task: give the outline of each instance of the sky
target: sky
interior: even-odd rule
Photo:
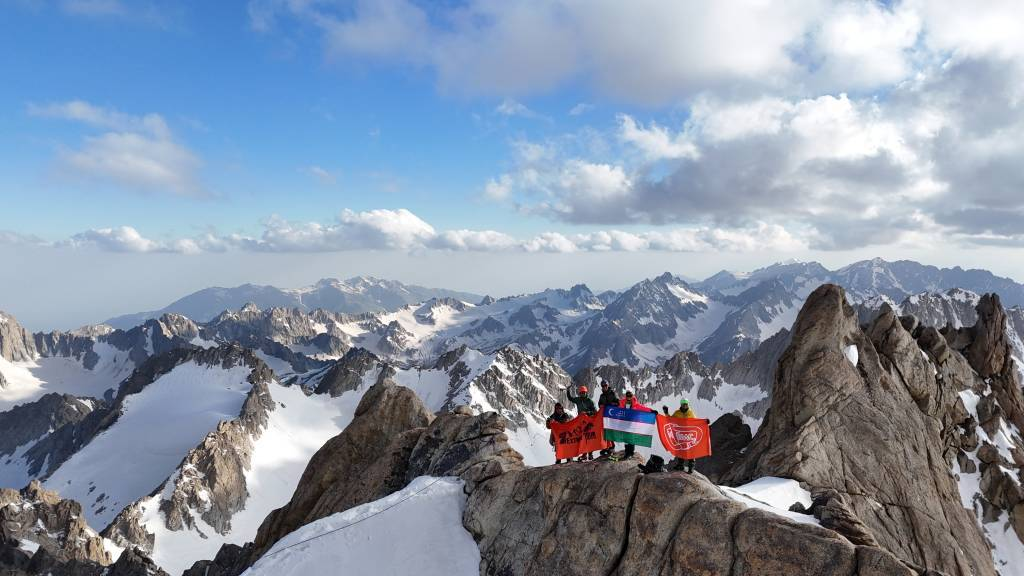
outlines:
[[[617,289],[665,271],[699,279],[721,269],[750,270],[785,259],[816,260],[834,268],[873,256],[986,269],[1024,281],[1024,34],[1024,13],[1018,2],[763,0],[678,1],[552,0],[253,0],[249,1],[5,0],[0,9],[0,306],[34,329],[68,328],[120,314],[158,308],[198,288],[252,282],[295,288],[323,278],[369,275],[500,296],[585,282],[595,289]]]

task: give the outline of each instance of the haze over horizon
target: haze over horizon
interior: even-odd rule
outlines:
[[[817,261],[832,269],[877,256],[945,267],[979,268],[1024,281],[1024,169],[1024,39],[1024,15],[1015,1],[995,1],[976,6],[944,1],[842,2],[803,0],[778,8],[755,2],[621,4],[613,1],[501,2],[470,0],[439,4],[408,0],[179,2],[103,0],[15,0],[0,7],[0,60],[5,77],[0,106],[0,306],[34,329],[70,328],[120,314],[155,309],[200,288],[253,283],[297,288],[325,277],[368,276],[500,296],[584,282],[596,290],[617,289],[666,271],[700,279],[723,269],[746,271],[789,259]]]

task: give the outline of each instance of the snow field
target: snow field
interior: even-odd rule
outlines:
[[[381,576],[475,576],[479,574],[480,556],[476,543],[462,525],[462,515],[466,501],[462,481],[456,478],[418,477],[402,490],[386,497],[322,519],[302,527],[281,540],[251,568],[243,576],[293,576],[319,574],[371,574]]]
[[[271,396],[278,405],[270,414],[268,424],[254,444],[250,466],[245,475],[248,496],[244,509],[233,515],[229,534],[219,534],[200,517],[201,511],[192,511],[198,529],[172,531],[167,529],[159,506],[161,501],[170,499],[177,474],[168,482],[162,494],[143,501],[143,523],[147,531],[156,536],[152,556],[155,562],[171,574],[180,574],[197,560],[213,558],[223,543],[241,544],[253,540],[260,524],[271,511],[284,505],[289,501],[310,458],[326,441],[340,433],[349,424],[365,387],[333,399],[325,395],[306,396],[299,387],[285,387],[273,382],[270,386]]]
[[[247,367],[239,366],[227,370],[187,363],[178,366],[136,394],[126,397],[121,415],[115,423],[61,465],[45,483],[47,488],[80,502],[90,526],[104,527],[126,506],[148,494],[170,475],[186,454],[223,420],[236,418],[251,386],[246,380],[250,372]]]

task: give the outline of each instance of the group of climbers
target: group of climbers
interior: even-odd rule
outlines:
[[[577,395],[574,395],[571,388],[566,389],[567,398],[576,408],[577,414],[593,415],[603,410],[607,406],[616,406],[620,408],[651,412],[657,412],[642,404],[635,396],[632,391],[627,390],[621,400],[607,382],[602,382],[600,395],[596,407],[589,395],[589,388],[585,385],[580,385],[577,389]],[[688,400],[684,399],[680,401],[680,407],[670,415],[667,406],[662,407],[663,414],[676,418],[696,418],[696,414],[689,404]],[[555,404],[554,412],[548,417],[546,424],[549,430],[553,422],[564,423],[572,419],[565,409],[564,405],[560,402]],[[612,457],[615,452],[615,442],[608,442],[608,446],[599,452],[602,457]],[[635,452],[635,444],[625,444],[623,458],[631,458]],[[691,474],[694,468],[694,459],[681,460],[682,467]],[[578,462],[594,460],[593,452],[579,455]],[[552,446],[556,445],[553,432],[549,440]],[[556,458],[555,464],[563,462]]]

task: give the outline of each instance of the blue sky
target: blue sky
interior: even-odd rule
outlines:
[[[439,94],[430,75],[413,67],[379,68],[325,57],[318,41],[299,31],[284,37],[251,29],[244,2],[199,3],[157,8],[159,15],[78,14],[49,3],[7,9],[3,22],[4,68],[14,81],[0,95],[4,136],[0,141],[5,177],[0,186],[5,197],[17,198],[10,213],[18,231],[57,239],[91,228],[128,223],[154,236],[192,233],[195,228],[215,227],[224,231],[255,232],[259,221],[274,213],[290,219],[314,220],[343,209],[407,208],[436,225],[455,226],[469,218],[484,227],[509,222],[503,209],[482,204],[478,198],[488,177],[501,167],[511,139],[582,125],[584,121],[567,115],[579,96],[569,91],[538,99],[535,105],[549,120],[501,116],[493,110],[504,100],[497,97],[447,97]],[[115,183],[71,180],[54,169],[54,152],[97,131],[59,118],[38,117],[27,112],[30,105],[79,100],[134,115],[156,113],[165,118],[176,138],[202,158],[201,182],[209,197],[183,198],[154,191],[128,191]],[[333,178],[310,173],[314,166],[329,171]],[[513,219],[515,228],[528,229],[532,224]]]
[[[34,325],[67,327],[119,313],[158,307],[192,289],[249,282],[296,286],[327,276],[375,275],[502,295],[583,281],[614,289],[667,270],[698,278],[723,268],[750,269],[784,259],[815,259],[836,267],[864,257],[913,258],[933,264],[981,266],[1024,279],[1024,177],[1018,163],[1024,152],[1024,17],[1014,1],[994,0],[979,7],[951,1],[800,0],[774,5],[748,0],[714,2],[535,0],[264,0],[205,2],[98,0],[13,0],[0,7],[0,259],[0,305]]]

